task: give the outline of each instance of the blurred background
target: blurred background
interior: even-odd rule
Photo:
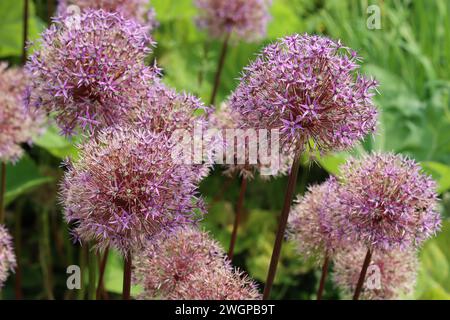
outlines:
[[[235,87],[242,69],[264,45],[286,35],[305,32],[327,35],[356,50],[364,58],[362,71],[377,78],[381,85],[376,101],[381,113],[379,133],[351,152],[357,154],[373,150],[392,151],[409,155],[421,163],[424,169],[438,181],[443,218],[443,231],[424,245],[420,253],[420,270],[414,299],[450,299],[450,127],[450,2],[446,0],[391,0],[387,1],[331,0],[273,0],[272,16],[266,40],[251,44],[234,42],[229,49],[224,68],[218,100],[223,101]],[[50,128],[26,153],[16,165],[7,167],[7,225],[14,215],[15,226],[9,227],[15,240],[16,254],[21,257],[18,272],[9,278],[3,291],[3,298],[22,297],[28,299],[72,299],[86,297],[84,290],[68,291],[66,287],[66,267],[72,264],[85,265],[86,251],[71,243],[57,198],[58,182],[63,172],[59,165],[62,159],[76,153],[73,142],[60,137],[56,128]],[[163,69],[165,82],[179,90],[184,90],[200,96],[205,102],[209,100],[221,43],[209,39],[206,33],[198,30],[194,22],[197,12],[191,0],[152,0],[160,25],[153,35],[158,44],[153,57]],[[282,178],[263,181],[257,178],[249,183],[244,205],[245,210],[235,252],[235,263],[262,284],[265,279],[274,242],[277,218],[281,209],[287,178]],[[239,192],[239,181],[222,176],[222,167],[216,167],[213,173],[202,183],[200,191],[210,205],[209,213],[202,223],[227,249],[232,229],[234,208]],[[314,299],[320,271],[312,263],[298,258],[292,245],[287,243],[284,247],[273,292],[273,299]],[[0,60],[19,65],[22,48],[22,0],[0,0]],[[308,185],[323,181],[329,174],[333,174],[349,154],[341,153],[318,159],[304,157],[296,192],[303,193]],[[29,38],[36,39],[48,23],[57,3],[45,0],[30,1]],[[118,255],[111,253],[106,270],[105,286],[111,298],[118,297],[122,289],[122,261]],[[367,20],[374,14],[367,10],[371,4],[380,9],[380,25],[375,27]],[[339,298],[339,293],[328,278],[324,298]]]

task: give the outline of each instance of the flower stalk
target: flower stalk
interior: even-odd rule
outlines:
[[[234,250],[237,237],[237,233],[240,222],[242,216],[244,197],[245,199],[245,194],[247,187],[247,178],[243,177],[242,178],[239,196],[236,209],[236,213],[231,238],[230,245],[228,253],[228,257],[231,261],[233,258],[234,254]]]

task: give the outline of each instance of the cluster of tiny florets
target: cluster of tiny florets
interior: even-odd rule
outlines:
[[[375,80],[368,79],[356,72],[359,67],[359,57],[339,42],[321,36],[297,34],[283,38],[277,42],[266,47],[253,63],[245,69],[239,85],[231,98],[231,107],[242,115],[243,126],[259,129],[280,129],[282,147],[296,153],[308,147],[323,152],[350,148],[358,141],[374,131],[377,123],[377,111],[372,100],[377,84]]]
[[[375,248],[389,249],[400,247],[416,246],[438,231],[440,226],[440,219],[435,182],[428,176],[422,173],[420,167],[415,161],[399,155],[374,153],[374,154],[365,156],[360,159],[351,158],[341,167],[339,194],[341,219],[341,224],[346,226],[346,233],[348,237]]]
[[[248,41],[253,41],[264,37],[267,31],[267,25],[271,18],[269,11],[272,0],[195,0],[195,4],[199,8],[200,12],[197,22],[198,26],[207,30],[212,37],[219,38],[224,36],[229,33],[236,35],[240,39]]]
[[[412,293],[415,287],[418,267],[417,252],[413,247],[406,250],[395,249],[391,250],[380,250],[374,251],[363,288],[361,295],[361,299],[374,300],[388,300],[406,298]],[[351,296],[355,290],[359,277],[367,248],[355,246],[344,250],[336,254],[334,258],[334,267],[333,280],[343,291],[346,296]]]
[[[225,257],[225,253],[218,243],[211,238],[208,233],[200,231],[192,227],[183,227],[168,235],[162,235],[157,240],[150,242],[143,255],[139,256],[135,263],[134,280],[143,285],[144,291],[140,298],[145,299],[194,300],[225,300],[248,299],[259,299],[260,295],[255,284],[238,270],[233,269]]]
[[[305,195],[298,197],[297,202],[291,209],[288,222],[288,232],[290,240],[294,243],[298,250],[299,254],[306,258],[322,258],[326,255],[331,256],[343,246],[344,238],[340,233],[340,227],[337,219],[338,215],[339,201],[337,197],[337,193],[338,183],[333,177],[321,184],[309,187]]]
[[[186,165],[175,163],[172,158],[173,144],[164,134],[124,127],[107,129],[99,133],[98,137],[87,142],[80,147],[79,160],[69,165],[62,187],[62,197],[67,221],[74,224],[74,234],[82,240],[95,242],[100,250],[110,245],[125,253],[133,249],[142,247],[147,239],[186,223],[196,220],[203,211],[202,201],[196,197],[199,173]]]
[[[64,134],[70,135],[78,126],[92,132],[104,127],[110,126],[125,118],[128,111],[140,101],[142,94],[155,80],[157,71],[144,65],[144,60],[151,51],[152,40],[148,35],[147,29],[133,20],[126,20],[118,13],[112,13],[101,10],[87,10],[80,15],[58,18],[42,35],[39,50],[30,57],[27,67],[31,80],[28,101],[31,107],[40,108],[49,113],[54,113],[57,122]]]
[[[150,32],[159,25],[156,19],[156,14],[154,8],[148,6],[149,2],[148,0],[59,0],[57,12],[60,16],[76,14],[70,6],[77,6],[82,11],[89,9],[99,10],[102,9],[108,12],[117,12],[127,19],[133,19],[142,25],[148,26]]]
[[[23,143],[31,143],[34,138],[42,132],[46,118],[42,112],[28,109],[24,105],[24,99],[27,79],[23,70],[19,68],[8,68],[7,64],[2,63],[0,66],[0,160],[3,162],[14,162],[18,160],[23,152],[20,145]]]
[[[16,260],[12,244],[12,239],[9,233],[6,228],[2,225],[0,225],[0,289],[1,289],[8,276],[10,272],[14,271],[16,264]]]

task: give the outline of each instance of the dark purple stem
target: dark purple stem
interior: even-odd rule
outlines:
[[[211,96],[210,104],[213,105],[215,104],[215,101],[217,93],[220,83],[221,75],[223,68],[227,51],[230,36],[231,32],[228,32],[225,36],[225,38],[222,47],[219,60],[216,71],[214,85],[213,90]]]
[[[369,247],[367,251],[363,265],[360,274],[356,288],[354,293],[353,300],[358,300],[360,296],[363,286],[368,268],[370,264],[372,255],[372,249]]]
[[[231,238],[230,245],[228,253],[228,257],[231,261],[233,258],[235,245],[237,237],[237,233],[241,218],[243,209],[243,205],[245,194],[247,187],[247,180],[244,176],[241,181],[241,185],[240,192],[236,209],[236,213]]]

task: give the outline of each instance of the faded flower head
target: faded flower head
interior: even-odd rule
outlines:
[[[20,146],[23,142],[31,144],[33,139],[42,132],[45,121],[45,117],[42,112],[25,108],[23,99],[25,95],[26,83],[27,79],[22,69],[18,68],[8,68],[7,64],[1,62],[0,67],[0,162],[16,162],[24,152]]]
[[[367,134],[374,131],[377,123],[377,111],[372,100],[377,85],[375,80],[365,78],[357,72],[360,59],[356,53],[345,47],[338,41],[334,41],[324,37],[306,34],[302,35],[295,34],[281,39],[277,42],[266,47],[252,64],[245,68],[240,84],[231,97],[231,107],[242,115],[243,126],[259,129],[280,129],[281,143],[284,149],[297,153],[309,148],[324,152],[350,148]]]
[[[416,282],[418,263],[416,250],[412,247],[407,250],[394,249],[392,250],[375,250],[373,254],[361,295],[361,299],[374,300],[389,300],[405,298],[413,292]],[[365,257],[367,248],[359,246],[354,246],[341,252],[337,253],[334,259],[334,268],[333,279],[336,285],[341,288],[346,295],[350,296],[354,293]]]
[[[271,18],[269,11],[272,0],[195,0],[195,5],[200,9],[200,14],[197,19],[197,23],[200,28],[207,29],[209,33],[212,37],[219,38],[224,36],[228,33],[232,33],[240,39],[247,41],[252,41],[260,39],[266,35],[267,25]]]
[[[16,260],[12,244],[12,239],[8,231],[4,226],[0,224],[0,291],[8,277],[9,272],[13,272],[16,266]]]
[[[69,166],[63,182],[61,196],[67,221],[74,224],[74,235],[85,241],[95,241],[99,250],[111,245],[125,254],[135,248],[139,249],[151,237],[197,219],[203,209],[203,202],[196,197],[199,174],[189,166],[174,163],[171,156],[173,144],[164,134],[137,129],[125,128],[106,128],[95,138],[80,146],[79,160]]]
[[[151,32],[159,24],[156,20],[156,14],[154,8],[148,6],[150,0],[59,0],[57,12],[60,15],[72,14],[70,6],[75,5],[81,10],[91,9],[98,10],[102,9],[108,12],[116,12],[122,15],[126,19],[133,19],[142,25],[148,26]]]
[[[389,153],[385,154],[374,153],[359,159],[351,158],[342,166],[339,178],[340,182],[341,223],[346,227],[346,233],[350,238],[364,243],[375,248],[390,249],[401,247],[416,246],[437,232],[440,227],[440,217],[437,207],[438,203],[435,182],[428,176],[422,173],[420,166],[413,160],[403,156]]]
[[[27,66],[31,79],[29,103],[32,107],[40,108],[50,113],[54,113],[58,124],[65,135],[70,135],[78,126],[91,132],[116,123],[125,117],[130,108],[138,104],[146,88],[154,82],[158,71],[144,65],[144,59],[151,51],[149,46],[154,45],[145,28],[132,20],[126,20],[119,14],[102,11],[87,10],[77,17],[60,17],[44,32],[40,41],[40,49],[30,57]]]
[[[339,203],[337,196],[338,183],[333,177],[321,184],[311,186],[303,197],[299,196],[296,203],[291,209],[288,222],[288,233],[291,240],[296,246],[299,254],[306,258],[312,258],[321,260],[326,255],[330,256],[334,255],[335,251],[342,247],[344,239],[340,233],[340,226],[338,225],[337,214]]]
[[[234,270],[226,259],[224,251],[217,242],[212,239],[208,233],[198,230],[193,227],[183,227],[172,233],[160,236],[156,241],[149,242],[145,253],[137,257],[133,277],[135,282],[143,285],[144,289],[141,299],[196,300],[223,300],[256,299],[261,298],[254,283],[238,270]]]

